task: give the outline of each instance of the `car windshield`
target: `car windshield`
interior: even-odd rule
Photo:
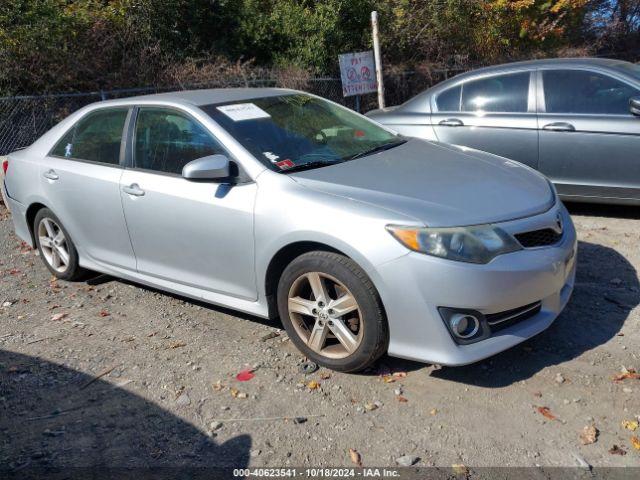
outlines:
[[[258,159],[273,170],[286,172],[320,167],[357,158],[404,143],[403,139],[353,112],[321,99],[302,94],[287,95],[256,98],[235,103],[213,104],[200,107]]]

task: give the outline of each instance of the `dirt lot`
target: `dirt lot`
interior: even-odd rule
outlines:
[[[277,325],[104,277],[85,283],[55,282],[35,253],[15,238],[8,212],[0,207],[0,464],[14,468],[30,466],[199,466],[204,465],[263,466],[352,466],[349,449],[357,450],[365,466],[396,466],[398,461],[420,465],[515,466],[577,466],[640,466],[640,444],[634,448],[632,437],[640,437],[640,429],[631,431],[640,414],[640,379],[613,379],[627,369],[640,369],[640,285],[637,270],[640,265],[640,214],[638,209],[571,206],[580,239],[578,277],[574,295],[564,314],[544,333],[507,352],[473,366],[446,369],[383,357],[374,371],[359,375],[338,374],[322,369],[307,375],[298,370],[303,359]],[[590,425],[599,430],[595,443],[583,445],[579,434]],[[256,377],[242,383],[234,377],[243,369],[252,368]]]

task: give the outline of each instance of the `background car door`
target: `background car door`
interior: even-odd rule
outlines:
[[[231,186],[227,184],[189,181],[181,177],[182,167],[190,161],[209,155],[226,152],[207,130],[185,113],[173,109],[144,107],[138,110],[132,148],[134,169],[126,169],[121,181],[123,207],[137,262],[137,269],[140,273],[198,288],[250,299],[257,298],[254,269],[253,211],[257,186],[252,183]]]
[[[553,180],[561,194],[588,197],[640,198],[640,119],[629,112],[629,98],[640,94],[639,90],[626,83],[603,73],[585,70],[551,69],[539,71],[544,94],[539,97],[540,153],[540,170]]]
[[[49,206],[65,226],[83,257],[108,265],[135,270],[135,260],[122,210],[119,184],[123,169],[120,164],[122,148],[123,131],[129,112],[128,108],[109,108],[96,111],[83,117],[60,140],[45,160],[41,174],[41,179],[46,196],[50,202]]]
[[[462,145],[503,156],[537,168],[538,158],[538,139],[535,106],[535,85],[532,72],[523,71],[512,73],[495,75],[470,80],[437,94],[433,106],[432,121],[438,140],[447,143]]]

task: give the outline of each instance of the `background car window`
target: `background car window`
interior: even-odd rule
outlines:
[[[93,113],[80,120],[68,133],[64,135],[53,150],[52,155],[63,157],[117,165],[120,158],[120,150],[124,126],[129,109],[110,109]]]
[[[468,82],[463,84],[462,91],[462,99],[463,111],[470,112],[490,112],[513,113],[528,112],[529,72],[518,73],[496,76]]]
[[[436,100],[437,110],[440,112],[460,112],[460,106],[461,86],[458,86],[447,90],[443,92],[438,95]]]
[[[181,174],[183,166],[195,159],[215,154],[227,154],[221,146],[201,124],[174,110],[164,109],[141,108],[138,114],[135,132],[135,166],[139,168],[168,173]]]
[[[603,74],[581,70],[549,70],[543,72],[546,112],[551,113],[602,114],[629,114],[629,98],[639,94],[638,90],[622,82]]]

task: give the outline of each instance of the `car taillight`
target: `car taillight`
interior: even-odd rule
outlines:
[[[5,159],[2,163],[2,169],[4,174],[6,175],[8,169],[9,163],[8,159]]]

